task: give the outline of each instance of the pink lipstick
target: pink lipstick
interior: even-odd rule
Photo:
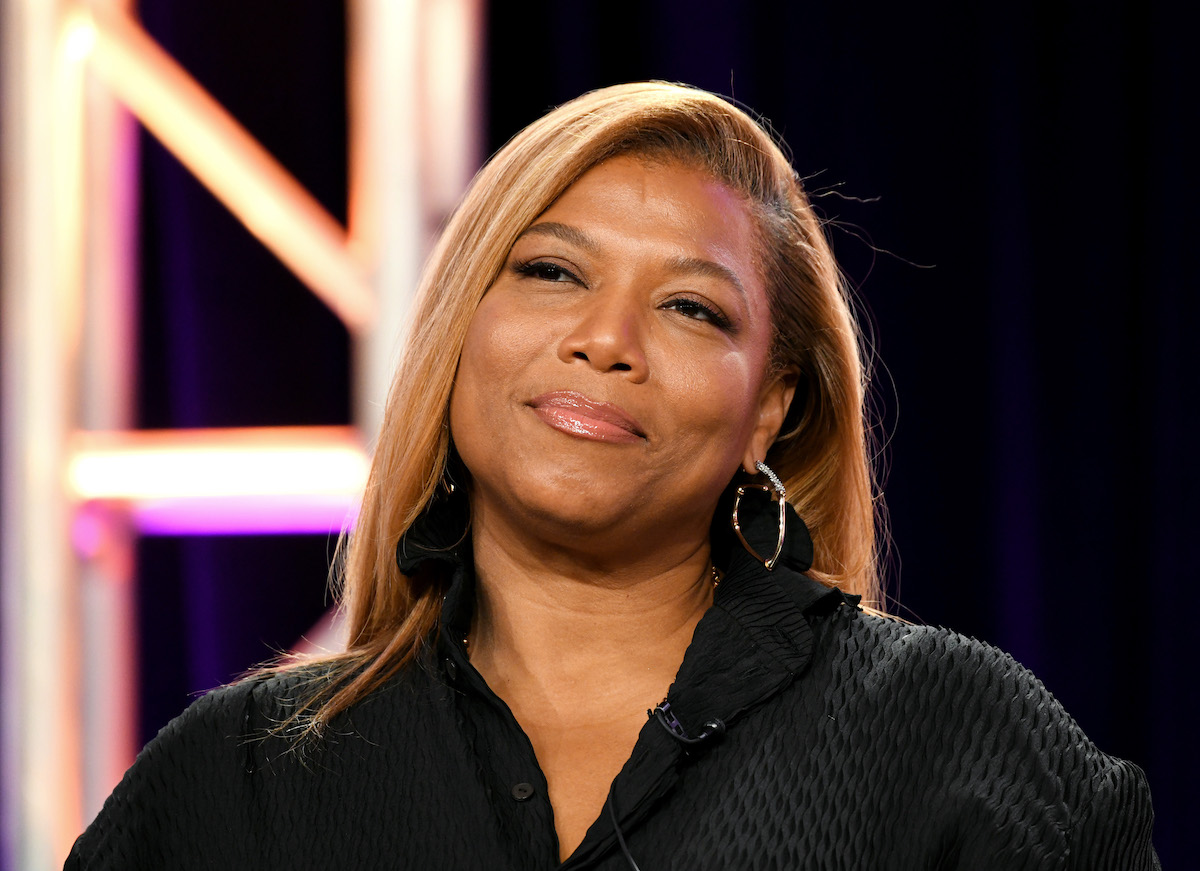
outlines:
[[[562,432],[579,437],[614,443],[635,443],[643,441],[645,437],[639,423],[619,407],[610,403],[593,401],[578,393],[571,391],[557,391],[540,395],[529,402],[529,406],[548,425]]]

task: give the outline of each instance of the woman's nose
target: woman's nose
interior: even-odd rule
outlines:
[[[642,382],[649,375],[644,345],[645,317],[641,304],[624,293],[614,292],[598,293],[582,305],[579,320],[559,346],[559,356],[564,362],[585,361],[600,372],[625,372],[629,381]]]

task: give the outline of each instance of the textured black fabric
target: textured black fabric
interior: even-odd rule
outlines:
[[[650,717],[610,794],[621,830],[640,869],[1145,869],[1159,867],[1150,843],[1153,815],[1146,781],[1138,767],[1100,753],[1034,676],[1003,652],[952,632],[876,618],[784,564],[769,574],[742,551],[733,551],[713,606],[700,623],[667,699],[682,728],[693,736],[713,717],[728,727],[721,741],[697,749],[685,747]],[[427,657],[342,717],[324,745],[301,752],[265,732],[288,713],[298,682],[293,676],[254,680],[211,692],[165,728],[145,750],[74,849],[66,868],[374,868],[549,869],[560,864],[546,785],[527,737],[468,661],[452,627],[469,612],[473,582],[469,563],[453,559],[455,567],[445,629]],[[564,868],[628,869],[608,813],[601,814]]]

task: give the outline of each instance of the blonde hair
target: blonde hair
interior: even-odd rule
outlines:
[[[448,407],[468,324],[519,235],[589,168],[620,154],[681,161],[703,169],[745,197],[761,228],[761,267],[769,289],[775,331],[773,364],[796,367],[800,378],[790,414],[766,460],[784,480],[793,505],[811,529],[816,555],[812,577],[862,597],[865,605],[882,608],[875,558],[874,488],[864,417],[865,376],[856,322],[828,242],[790,163],[770,134],[743,110],[708,92],[664,83],[637,83],[600,89],[563,105],[520,132],[479,172],[435,247],[421,280],[403,356],[392,384],[362,506],[353,535],[342,543],[341,594],[349,629],[347,652],[328,658],[341,666],[326,672],[322,687],[301,711],[309,729],[316,729],[375,689],[418,654],[438,625],[443,591],[440,576],[401,575],[396,560],[396,544],[432,500],[450,453]]]

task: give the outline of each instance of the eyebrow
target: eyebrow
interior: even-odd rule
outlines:
[[[668,270],[675,273],[706,276],[731,284],[744,298],[746,291],[740,279],[732,269],[718,262],[690,256],[678,256],[670,259],[667,264]],[[540,235],[558,239],[581,248],[593,254],[600,248],[595,240],[584,231],[574,226],[557,222],[540,222],[530,226],[520,234],[519,239],[529,235]]]
[[[745,288],[735,272],[726,266],[717,262],[693,257],[677,257],[670,260],[667,267],[673,272],[706,276],[729,283],[744,297],[746,296]]]
[[[529,227],[520,234],[519,239],[529,235],[543,235],[559,239],[591,252],[595,252],[599,246],[590,236],[583,231],[573,226],[556,222],[540,222]]]

